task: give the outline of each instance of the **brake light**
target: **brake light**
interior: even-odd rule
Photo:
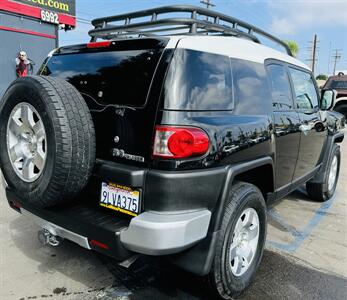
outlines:
[[[176,158],[186,158],[195,156],[199,156],[204,154],[208,151],[209,145],[209,138],[205,132],[201,128],[187,127],[176,127],[160,126],[156,126],[156,130],[153,151],[153,157]]]
[[[110,41],[103,41],[99,42],[93,42],[87,43],[87,47],[88,49],[101,48],[109,47],[110,46],[112,42]]]

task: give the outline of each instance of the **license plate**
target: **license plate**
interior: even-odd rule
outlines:
[[[101,191],[101,198],[99,204],[104,207],[117,211],[133,216],[137,216],[140,211],[140,192],[136,190],[132,190],[131,188],[117,184],[111,183],[104,183],[103,181]]]

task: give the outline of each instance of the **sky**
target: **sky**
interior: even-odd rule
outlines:
[[[318,41],[318,49],[315,75],[322,74],[332,74],[334,65],[334,56],[336,48],[341,57],[337,62],[336,70],[347,70],[347,0],[223,0],[212,0],[215,10],[250,23],[284,40],[295,40],[299,46],[298,58],[311,67],[310,59],[312,54],[313,37],[317,33]],[[166,5],[181,4],[188,4],[206,7],[197,0],[140,0],[76,0],[78,22],[75,30],[66,32],[60,31],[60,45],[67,45],[88,42],[90,38],[87,32],[93,27],[88,23],[94,18],[120,14]]]

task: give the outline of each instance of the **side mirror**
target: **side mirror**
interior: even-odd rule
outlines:
[[[336,101],[337,91],[335,90],[329,89],[331,90],[324,90],[322,91],[321,100],[321,110],[328,110],[332,109],[335,105]]]

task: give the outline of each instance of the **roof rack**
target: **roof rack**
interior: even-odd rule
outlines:
[[[197,35],[202,34],[235,36],[247,38],[255,42],[260,43],[257,36],[265,38],[283,47],[286,51],[288,55],[293,56],[290,49],[286,43],[274,36],[252,25],[232,17],[213,11],[203,8],[187,5],[174,5],[172,6],[166,6],[124,14],[94,19],[91,24],[96,27],[88,32],[92,39],[95,42],[97,38],[112,39],[140,36],[175,35]],[[173,13],[179,14],[189,13],[189,16],[168,16]],[[118,24],[111,24],[114,22],[118,22]],[[137,23],[133,21],[137,19]]]

